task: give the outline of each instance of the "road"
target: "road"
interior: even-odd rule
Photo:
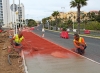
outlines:
[[[84,37],[87,44],[87,48],[84,56],[96,61],[100,63],[100,39],[98,39],[92,38]],[[45,37],[43,37],[57,44],[66,48],[69,48],[70,49],[74,47],[73,42],[73,35],[69,35],[69,37],[71,38],[67,39],[60,38],[60,33],[59,32],[55,32],[46,30],[45,33]],[[38,30],[37,30],[32,31],[40,36],[42,35],[42,34],[41,30],[42,26],[41,24],[38,28]]]

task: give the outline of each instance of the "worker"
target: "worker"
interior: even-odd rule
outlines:
[[[18,53],[20,54],[22,50],[22,47],[21,42],[22,42],[24,38],[22,33],[20,31],[18,35],[17,33],[11,40],[11,45],[13,45],[13,46]]]
[[[74,51],[81,55],[83,55],[85,52],[86,46],[87,48],[85,41],[83,37],[80,37],[76,32],[74,35],[74,40],[73,40],[75,48]]]

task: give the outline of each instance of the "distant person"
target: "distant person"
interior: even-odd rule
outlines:
[[[74,38],[73,42],[75,47],[73,50],[74,51],[81,55],[83,55],[85,52],[86,46],[87,48],[86,43],[83,37],[81,37],[76,33],[75,35],[74,33]]]
[[[43,31],[42,37],[44,37],[45,30],[46,29],[42,28],[42,33]]]

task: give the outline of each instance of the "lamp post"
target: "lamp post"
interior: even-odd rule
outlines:
[[[20,27],[21,29],[21,24],[20,17],[21,13],[20,15],[21,11],[20,13],[21,10],[20,5],[20,0],[19,1],[19,21]]]
[[[75,19],[75,15],[72,11],[71,14],[71,18],[73,16],[74,19],[73,24],[73,32],[74,30],[74,25]]]
[[[15,0],[13,0],[13,24],[14,34],[15,36],[15,6],[14,3],[15,5]]]
[[[27,14],[27,26],[28,24],[28,15],[30,14]]]
[[[61,7],[63,14],[63,19],[62,17],[63,21],[63,25],[64,23],[64,11],[65,7]],[[60,28],[61,30],[61,26],[60,24]]]
[[[64,18],[64,10],[62,10],[66,8],[65,7],[61,7],[63,14],[63,20]]]
[[[15,31],[17,35],[17,29],[18,17],[18,12],[16,12],[16,31]]]
[[[49,21],[47,19],[47,25],[49,30]]]

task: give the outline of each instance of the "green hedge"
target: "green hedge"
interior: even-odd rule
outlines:
[[[80,25],[80,29],[84,29],[84,28],[88,30],[100,30],[100,23],[95,21],[90,21],[92,22],[89,22],[85,24],[86,23],[81,23]],[[77,29],[78,25],[76,23],[75,25],[75,29]]]

